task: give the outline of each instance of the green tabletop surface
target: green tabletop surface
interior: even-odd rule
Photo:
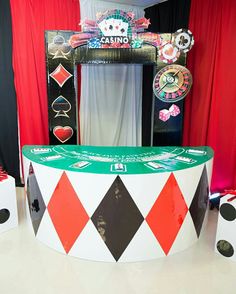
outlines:
[[[205,146],[197,147],[119,147],[93,146],[71,145],[44,146],[34,145],[36,146],[23,146],[23,156],[33,162],[54,168],[71,171],[84,172],[100,174],[142,174],[168,172],[190,168],[204,163],[213,158],[213,150],[209,147]]]

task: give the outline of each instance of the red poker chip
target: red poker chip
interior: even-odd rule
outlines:
[[[158,54],[159,52],[159,57],[161,61],[168,64],[173,63],[179,59],[180,53],[179,49],[170,42],[165,42],[160,48]]]

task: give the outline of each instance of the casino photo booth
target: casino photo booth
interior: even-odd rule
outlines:
[[[153,100],[158,99],[167,103],[170,109],[161,109],[158,114],[159,121],[166,122],[169,118],[178,116],[182,109],[177,105],[188,93],[192,84],[191,72],[185,67],[186,55],[194,44],[193,34],[188,30],[181,29],[172,34],[157,34],[144,31],[151,24],[145,17],[136,19],[134,14],[115,9],[99,14],[97,20],[83,20],[81,32],[61,31],[45,31],[47,65],[48,89],[49,130],[50,146],[24,146],[23,151],[23,159],[28,219],[33,233],[38,240],[61,253],[89,260],[115,262],[129,262],[149,260],[170,255],[188,248],[198,240],[205,225],[206,220],[213,160],[213,150],[208,147],[128,147],[88,146],[78,145],[76,70],[76,64],[95,64],[99,66],[106,64],[140,64],[153,66]]]

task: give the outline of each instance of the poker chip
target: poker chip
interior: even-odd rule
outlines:
[[[183,99],[187,95],[191,88],[192,84],[192,77],[190,71],[186,68],[182,66],[173,64],[174,65],[168,65],[163,68],[158,72],[154,78],[153,85],[153,89],[155,96],[159,99],[164,102],[168,102],[172,103]]]
[[[191,31],[186,29],[178,29],[174,35],[174,38],[173,42],[176,47],[181,51],[185,53],[189,51],[192,47],[194,44],[194,40],[193,35]]]
[[[144,40],[140,39],[136,38],[138,39],[134,39],[131,44],[132,48],[137,49],[142,47],[143,41]]]
[[[158,54],[159,52],[159,57],[162,62],[170,64],[170,63],[174,63],[179,58],[180,54],[180,52],[178,48],[174,46],[171,42],[165,42],[159,49]]]
[[[101,43],[99,39],[97,38],[91,38],[88,42],[88,47],[91,48],[101,48]]]

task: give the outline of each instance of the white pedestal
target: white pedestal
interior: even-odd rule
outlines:
[[[0,233],[4,232],[8,230],[17,226],[18,224],[17,204],[16,199],[15,181],[14,178],[8,175],[8,178],[0,182]]]
[[[215,251],[223,256],[232,260],[236,261],[236,199],[232,201],[227,201],[235,195],[231,195],[229,194],[221,198],[220,204],[218,221],[216,238],[215,247]]]

